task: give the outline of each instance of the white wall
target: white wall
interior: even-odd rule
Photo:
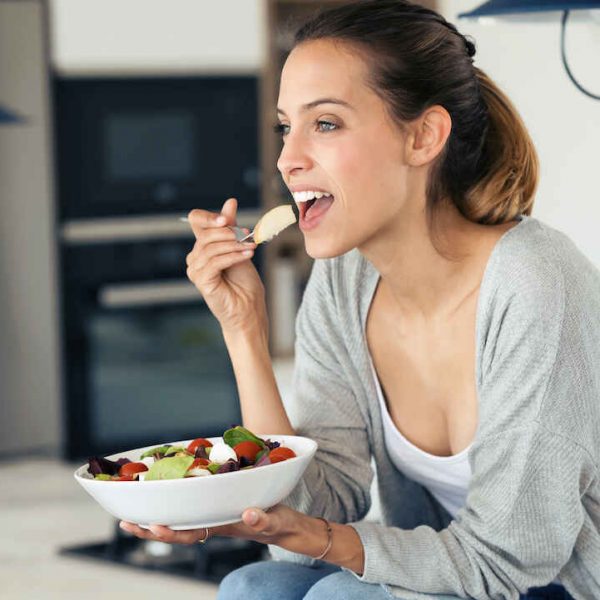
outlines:
[[[0,103],[13,108],[27,119],[24,123],[0,127],[0,455],[31,450],[57,450],[61,437],[62,418],[59,369],[58,296],[55,273],[54,209],[53,205],[51,154],[49,130],[48,89],[42,5],[40,0],[3,0],[0,4]]]
[[[440,11],[464,33],[475,37],[477,49],[475,64],[486,71],[499,84],[515,103],[529,129],[540,156],[541,176],[533,215],[567,234],[596,265],[600,267],[600,102],[587,97],[577,90],[567,77],[560,58],[560,12],[547,13],[542,19],[527,19],[523,22],[495,19],[493,23],[487,24],[456,18],[458,13],[469,11],[483,2],[475,0],[440,0]],[[567,27],[567,54],[572,70],[582,85],[600,96],[600,21],[591,20],[589,11],[577,11]]]
[[[50,0],[52,31],[52,61],[56,70],[62,73],[144,73],[216,71],[221,72],[254,72],[261,68],[266,52],[264,29],[266,5],[264,0]]]

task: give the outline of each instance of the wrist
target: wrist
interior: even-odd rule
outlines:
[[[304,521],[301,525],[301,529],[294,532],[299,535],[300,541],[299,545],[301,548],[300,552],[311,558],[316,558],[322,555],[327,548],[331,549],[330,543],[331,535],[328,530],[325,520],[316,517],[306,516]],[[319,560],[327,560],[327,556],[325,556]],[[332,528],[334,524],[329,524]]]
[[[222,327],[222,333],[227,346],[230,347],[243,346],[251,346],[256,347],[259,345],[263,345],[268,348],[268,327],[266,319],[261,319],[257,318],[247,322],[241,327],[237,327],[229,329],[226,327]]]
[[[355,529],[349,525],[330,522],[331,532],[329,534],[324,520],[311,517],[307,517],[308,521],[305,525],[303,539],[301,543],[302,550],[300,552],[312,558],[316,558],[325,554],[321,559],[330,563],[351,569],[361,576],[364,569],[364,549],[359,536]]]

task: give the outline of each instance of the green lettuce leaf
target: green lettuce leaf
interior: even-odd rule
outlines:
[[[183,452],[186,450],[185,447],[181,446],[170,446],[165,453],[165,456],[169,456],[175,454],[179,452]]]
[[[220,469],[221,465],[217,463],[210,463],[207,467],[211,474],[216,474],[219,469]]]
[[[146,451],[139,458],[142,459],[148,457],[152,457],[156,454],[163,456],[173,447],[169,445],[164,445],[162,446],[156,447]]]
[[[223,435],[223,439],[226,444],[233,448],[238,444],[244,441],[251,441],[257,444],[264,449],[266,446],[263,440],[258,437],[248,430],[241,426],[237,426],[226,431]]]
[[[155,462],[148,470],[145,477],[145,481],[157,480],[176,479],[184,478],[185,474],[195,459],[191,456],[180,456],[176,457],[167,457]]]

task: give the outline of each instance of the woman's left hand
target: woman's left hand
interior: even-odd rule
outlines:
[[[266,544],[274,544],[293,552],[306,552],[307,548],[313,546],[308,541],[307,536],[312,537],[311,532],[315,532],[314,528],[314,520],[319,526],[319,521],[281,504],[264,511],[257,508],[249,508],[244,511],[241,522],[209,528],[210,537],[217,536],[235,537],[257,541]],[[152,525],[148,531],[134,524],[122,521],[120,524],[123,529],[142,539],[159,541],[169,543],[190,544],[197,543],[205,537],[206,533],[204,528],[188,530],[175,531],[165,526]]]

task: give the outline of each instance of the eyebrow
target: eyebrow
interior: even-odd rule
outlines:
[[[348,103],[340,99],[332,98],[321,98],[305,104],[301,107],[301,111],[307,111],[319,105],[324,104],[336,104],[354,110],[352,106]],[[277,113],[280,114],[286,115],[285,111],[277,107]]]

